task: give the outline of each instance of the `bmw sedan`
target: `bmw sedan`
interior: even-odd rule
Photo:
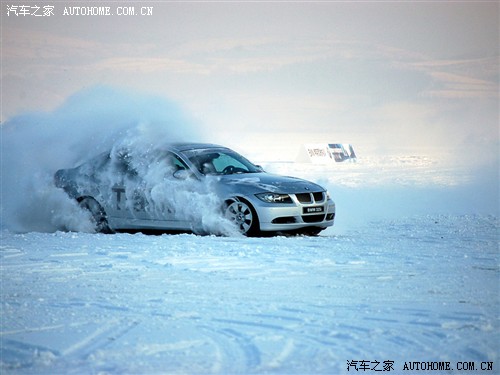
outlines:
[[[282,233],[298,233],[314,235],[334,224],[335,205],[326,190],[317,184],[301,179],[270,174],[229,148],[211,144],[185,143],[173,143],[156,148],[143,149],[116,147],[109,152],[101,154],[74,168],[57,170],[54,183],[79,203],[82,208],[88,210],[96,231],[106,233],[117,231],[173,231],[204,232],[201,218],[208,210],[216,214],[221,222],[226,221],[243,234],[249,236]]]

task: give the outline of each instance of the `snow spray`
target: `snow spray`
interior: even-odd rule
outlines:
[[[103,152],[125,147],[138,153],[139,158],[153,146],[158,149],[164,143],[183,141],[202,141],[203,135],[200,127],[174,103],[159,97],[127,92],[108,87],[99,86],[80,91],[67,99],[62,105],[51,112],[21,114],[8,120],[2,125],[1,200],[0,205],[1,227],[20,232],[34,231],[49,232],[60,230],[92,231],[88,213],[81,209],[76,202],[68,197],[64,191],[55,187],[52,177],[57,169],[74,167]],[[169,203],[177,206],[186,215],[190,215],[195,225],[209,232],[228,233],[228,228],[219,228],[228,224],[221,220],[220,210],[215,210],[215,198],[208,185],[196,188],[175,189],[175,194],[168,194]],[[145,180],[149,194],[147,199],[158,200],[168,187],[161,170],[153,165],[149,167]],[[117,175],[107,175],[108,179],[117,179]],[[192,190],[192,194],[185,193]]]

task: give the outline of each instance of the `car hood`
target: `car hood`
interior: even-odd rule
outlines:
[[[304,192],[315,192],[324,191],[325,189],[319,185],[299,178],[276,175],[262,172],[264,173],[237,174],[218,176],[216,177],[219,183],[229,188],[233,188],[237,190],[241,189],[246,191],[251,190],[256,193],[261,192],[292,193],[292,194]]]

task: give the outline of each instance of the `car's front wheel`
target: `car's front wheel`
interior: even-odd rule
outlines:
[[[115,232],[110,228],[107,220],[105,211],[101,205],[93,198],[88,196],[86,196],[78,199],[79,206],[83,209],[89,211],[91,216],[91,221],[94,227],[94,230],[98,233],[111,234]]]
[[[236,198],[226,202],[225,214],[226,218],[233,222],[238,229],[241,233],[247,236],[254,236],[259,234],[259,223],[257,214],[252,206],[248,203],[242,200]]]

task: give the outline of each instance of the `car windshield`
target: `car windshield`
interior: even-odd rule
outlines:
[[[231,150],[230,149],[210,149],[194,150],[189,152],[188,157],[191,163],[197,168],[199,172],[205,175],[223,175],[243,173],[257,173],[263,171],[259,167],[253,164],[242,156]]]

